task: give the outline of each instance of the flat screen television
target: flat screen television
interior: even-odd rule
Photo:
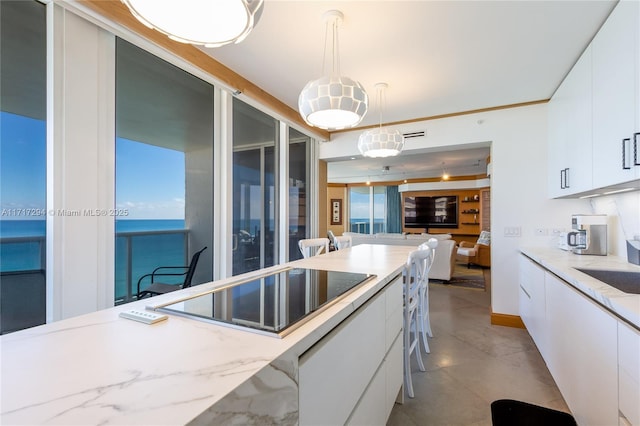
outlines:
[[[405,227],[410,228],[458,228],[458,196],[407,196],[404,200],[404,217]]]

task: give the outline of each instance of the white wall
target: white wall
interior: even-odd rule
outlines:
[[[608,239],[609,243],[608,248],[609,253],[620,257],[627,258],[627,253],[626,240],[636,239],[640,239],[640,192],[636,192],[612,195],[603,197],[591,198],[590,203],[593,214],[604,214],[608,215]]]
[[[552,246],[556,239],[553,235],[535,236],[535,228],[547,229],[550,235],[552,229],[570,229],[570,214],[593,212],[588,200],[549,200],[547,194],[547,104],[536,105],[413,123],[398,128],[403,132],[427,129],[427,137],[407,141],[403,155],[409,155],[412,150],[430,147],[445,147],[491,141],[492,171],[491,179],[492,241],[492,309],[495,313],[519,315],[518,302],[518,265],[517,258],[520,246]],[[327,159],[357,155],[357,139],[360,132],[347,132],[334,135],[331,141],[320,145],[320,158]],[[504,227],[520,227],[521,237],[504,237]]]

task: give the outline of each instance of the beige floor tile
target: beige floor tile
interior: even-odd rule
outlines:
[[[412,362],[412,376],[416,397],[412,399],[407,397],[404,404],[396,404],[387,423],[391,426],[438,425],[491,425],[490,405],[493,400],[506,398],[520,400],[563,411],[569,411],[543,360],[526,330],[490,325],[490,292],[457,288],[445,285],[430,284],[430,316],[434,337],[429,340],[431,354],[422,354],[427,372],[419,372],[414,358]]]

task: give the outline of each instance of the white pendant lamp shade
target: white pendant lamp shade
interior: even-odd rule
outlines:
[[[306,122],[313,126],[329,130],[337,130],[352,127],[361,122],[367,110],[368,102],[368,96],[360,83],[344,76],[332,76],[310,81],[304,88],[299,96],[298,105],[301,115]]]
[[[328,130],[338,130],[353,127],[360,123],[366,114],[368,106],[368,96],[361,83],[340,74],[340,70],[338,46],[338,27],[343,18],[343,14],[336,10],[325,11],[324,18],[327,26],[326,35],[331,34],[331,44],[329,49],[331,53],[331,71],[321,78],[308,82],[300,93],[298,101],[299,112],[306,123],[312,126]],[[329,37],[325,37],[325,58],[323,58],[323,74],[324,72],[327,48],[327,42]]]
[[[364,157],[374,157],[372,158],[395,156],[401,152],[404,146],[404,138],[398,130],[393,130],[386,128],[375,128],[375,129],[364,131],[359,137],[358,148]]]
[[[377,90],[377,103],[380,119],[380,123],[379,127],[363,132],[359,137],[358,144],[358,148],[362,155],[366,157],[386,157],[398,155],[402,150],[404,146],[404,136],[397,130],[382,127],[382,116],[384,92],[388,86],[386,83],[377,83],[375,86]]]
[[[122,0],[134,16],[145,25],[158,31],[179,42],[214,47],[242,41],[254,27],[261,16],[264,0]]]

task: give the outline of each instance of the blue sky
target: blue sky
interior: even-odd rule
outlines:
[[[128,218],[145,219],[184,219],[185,191],[185,153],[119,138],[116,142],[116,208],[121,209],[126,209],[130,212]]]
[[[130,141],[119,138],[116,142],[116,207],[128,210],[130,219],[184,219],[185,177],[185,155],[181,152]],[[46,127],[45,122],[0,111],[0,209],[46,209]],[[38,217],[12,217],[5,215],[1,219],[38,219]],[[98,206],[86,206],[88,210]]]
[[[369,218],[369,211],[370,195],[369,193],[370,187],[365,187],[350,191],[350,217],[353,219]],[[386,197],[385,193],[374,193],[374,217],[380,219],[384,218],[386,202]],[[367,191],[365,194],[359,191]]]
[[[46,131],[45,122],[8,113],[0,112],[0,209],[21,209],[25,208],[42,209],[46,208],[46,153],[45,148]],[[3,215],[3,219],[10,218]]]

